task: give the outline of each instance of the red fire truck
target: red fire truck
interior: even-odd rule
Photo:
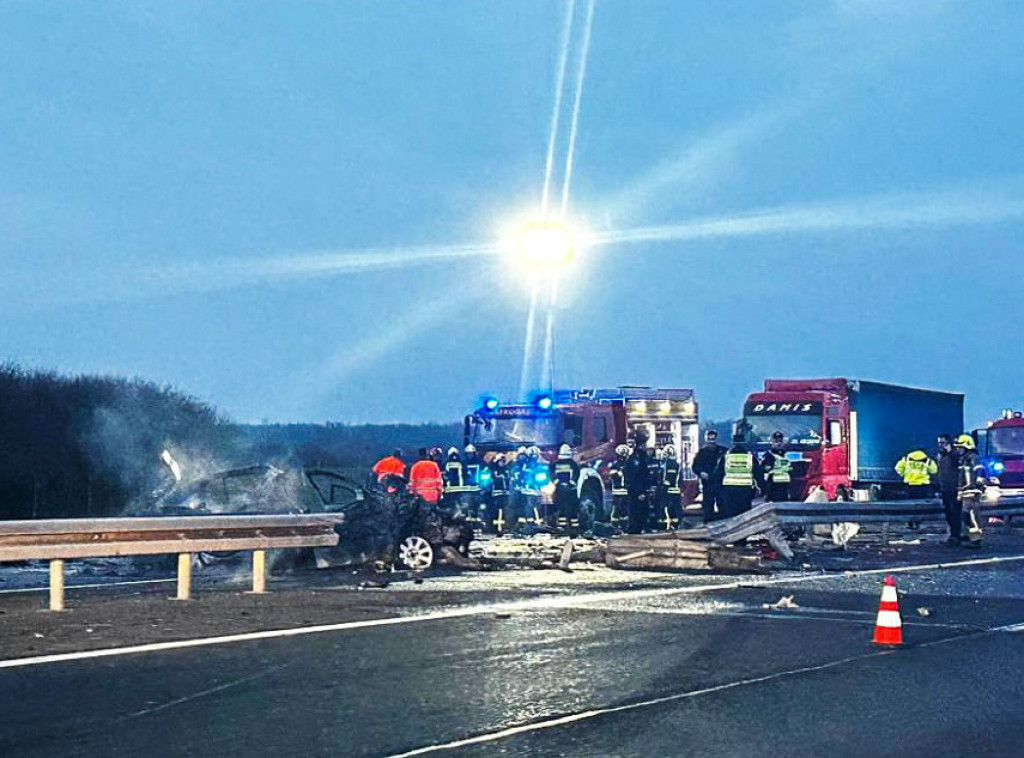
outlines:
[[[979,453],[986,468],[989,485],[986,491],[986,497],[1024,494],[1024,412],[1008,410],[1004,410],[1001,419],[989,422],[986,429],[974,432],[978,442]]]
[[[682,487],[684,503],[692,502],[698,492],[690,464],[699,444],[698,405],[693,390],[624,386],[611,389],[562,390],[536,396],[530,403],[503,403],[495,397],[484,398],[482,405],[464,420],[465,443],[474,445],[480,454],[513,453],[520,447],[538,446],[547,461],[554,460],[561,444],[570,444],[582,469],[579,484],[580,500],[590,499],[602,518],[610,512],[611,498],[607,478],[608,466],[615,458],[615,447],[625,443],[640,429],[645,430],[652,457],[660,457],[668,444],[673,446],[682,471]]]

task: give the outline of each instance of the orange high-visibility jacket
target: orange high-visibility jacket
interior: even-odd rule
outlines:
[[[409,477],[409,488],[415,494],[423,498],[427,503],[434,504],[438,502],[441,496],[443,489],[442,474],[437,464],[431,460],[420,460],[411,465]]]
[[[382,481],[386,476],[395,475],[405,477],[405,465],[401,460],[394,456],[387,456],[376,463],[372,470],[378,481]]]

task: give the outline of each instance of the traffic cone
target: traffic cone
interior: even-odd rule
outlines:
[[[879,645],[899,645],[903,643],[902,630],[902,622],[898,607],[897,593],[894,579],[890,574],[884,577],[884,583],[872,643]]]

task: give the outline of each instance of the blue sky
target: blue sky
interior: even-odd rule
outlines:
[[[488,246],[539,203],[565,4],[554,0],[407,2],[315,3],[5,3],[0,8],[0,320],[0,357],[34,368],[135,375],[176,386],[245,421],[455,420],[486,390],[509,396],[518,386],[528,295],[503,255],[451,254],[438,248]],[[584,237],[608,242],[583,248],[562,286],[555,349],[559,384],[603,387],[623,383],[695,387],[707,417],[730,417],[766,376],[842,375],[964,391],[973,424],[1024,401],[1020,330],[1024,315],[1024,154],[1021,137],[1024,90],[1024,17],[1017,2],[852,0],[757,3],[596,0],[568,212]],[[578,51],[585,0],[578,0],[572,52]],[[565,116],[557,155],[564,155]]]

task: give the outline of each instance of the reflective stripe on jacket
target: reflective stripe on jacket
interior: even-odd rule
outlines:
[[[737,486],[752,487],[754,483],[754,462],[752,453],[726,453],[724,463],[724,469],[723,486]]]
[[[681,473],[681,468],[678,462],[674,460],[669,460],[662,463],[661,480],[661,486],[670,494],[680,494],[679,482]]]
[[[374,466],[372,470],[378,481],[382,481],[385,477],[393,475],[403,477],[405,476],[405,464],[398,458],[394,456],[388,456],[378,461]]]
[[[423,460],[415,462],[411,467],[409,474],[409,484],[411,491],[429,503],[436,503],[439,499],[443,490],[442,474],[437,464],[430,460]]]
[[[445,472],[445,482],[444,493],[468,492],[477,488],[467,486],[465,476],[465,470],[461,461],[455,460],[451,460],[446,463]]]

